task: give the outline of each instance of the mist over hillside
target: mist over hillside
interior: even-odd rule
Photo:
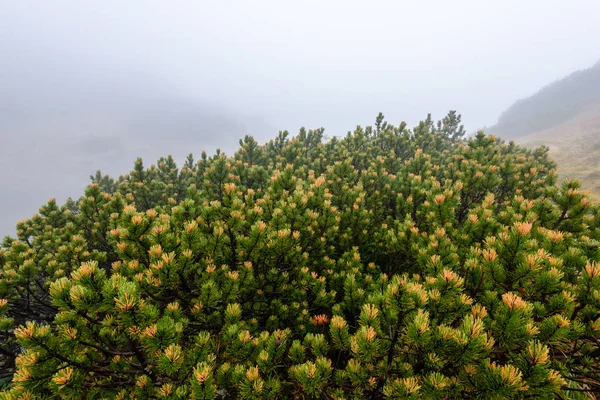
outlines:
[[[237,147],[237,139],[246,134],[267,134],[273,130],[262,118],[252,115],[241,115],[216,103],[183,95],[168,82],[134,69],[122,69],[95,65],[87,60],[45,57],[43,52],[26,52],[0,67],[0,130],[4,145],[0,146],[0,191],[4,194],[0,210],[0,236],[11,234],[17,221],[31,215],[52,196],[62,202],[68,197],[78,198],[89,181],[88,176],[99,169],[114,176],[126,173],[131,169],[136,157],[142,157],[149,166],[160,157],[171,153],[180,163],[189,152],[199,155],[202,150],[213,152],[218,148],[228,153]]]
[[[550,156],[557,162],[559,178],[572,178],[580,180],[584,188],[590,191],[593,198],[600,201],[600,104],[590,107],[563,123],[516,139],[516,142],[530,148],[545,146],[549,148]]]
[[[326,136],[343,135],[357,123],[368,124],[381,110],[392,123],[418,124],[429,112],[436,119],[455,109],[463,115],[466,130],[473,131],[494,119],[502,107],[558,77],[594,62],[600,30],[596,16],[600,6],[581,0],[551,7],[534,3],[437,2],[433,4],[385,0],[372,2],[314,1],[292,3],[268,0],[260,4],[245,2],[128,1],[78,2],[59,0],[48,2],[4,2],[0,16],[0,53],[0,142],[0,235],[13,234],[16,221],[31,216],[49,198],[79,197],[96,169],[116,176],[128,172],[139,155],[147,165],[171,153],[180,165],[187,154],[213,153],[217,147],[230,154],[244,134],[252,134],[259,143],[271,138],[281,129],[326,128]],[[427,29],[423,30],[423,15],[428,15]]]
[[[559,179],[571,178],[580,180],[584,189],[589,190],[593,198],[600,200],[600,61],[589,68],[577,71],[544,87],[532,96],[517,101],[502,114],[494,127],[484,129],[489,133],[493,133],[505,139],[511,139],[519,144],[532,148],[547,145],[551,157],[557,162]]]
[[[530,97],[518,100],[501,114],[496,125],[485,129],[506,139],[513,139],[564,123],[590,108],[600,103],[600,61],[592,67],[574,72],[566,77],[546,86]]]
[[[67,57],[66,53],[53,58],[42,49],[20,53],[3,65],[0,77],[0,89],[4,95],[0,98],[0,129],[19,129],[23,134],[50,135],[54,126],[71,130],[74,135],[81,136],[116,133],[127,136],[147,139],[168,136],[170,140],[181,141],[192,140],[196,143],[213,140],[215,131],[238,134],[252,128],[267,127],[260,119],[246,115],[237,115],[213,99],[203,98],[201,93],[194,98],[184,95],[180,89],[163,78],[135,68],[127,68],[95,63],[91,60],[81,57]]]

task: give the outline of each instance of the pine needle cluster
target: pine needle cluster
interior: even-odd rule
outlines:
[[[18,223],[16,237],[5,239],[0,251],[0,369],[10,372],[12,380],[0,397],[7,399],[66,398],[270,399],[291,398],[365,399],[538,398],[575,398],[600,391],[600,210],[574,180],[557,186],[555,168],[546,149],[528,150],[481,133],[466,139],[457,114],[452,112],[436,125],[429,117],[413,129],[388,124],[380,114],[373,127],[359,128],[342,138],[324,139],[324,130],[302,130],[293,138],[285,131],[263,146],[247,135],[234,156],[202,154],[198,162],[190,155],[180,170],[171,156],[147,168],[138,158],[131,173],[116,179],[97,173],[81,198],[59,206],[53,199],[39,209],[39,213]]]

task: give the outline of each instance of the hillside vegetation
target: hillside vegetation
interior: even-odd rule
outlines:
[[[588,69],[577,71],[564,78],[546,86],[532,96],[517,101],[504,112],[500,116],[497,124],[487,130],[506,139],[512,139],[519,138],[532,133],[552,128],[568,121],[586,111],[592,106],[600,105],[600,61],[592,67]]]
[[[437,125],[429,118],[413,129],[387,124],[380,114],[374,127],[360,128],[341,139],[323,140],[323,130],[302,130],[294,138],[283,132],[262,147],[250,136],[240,140],[240,148],[231,158],[221,154],[188,159],[180,170],[169,156],[147,169],[139,158],[132,172],[115,180],[98,173],[81,198],[61,206],[52,199],[33,216],[18,223],[16,237],[5,239],[0,252],[0,363],[13,377],[2,398],[111,398],[230,399],[328,398],[332,399],[529,398],[575,398],[600,391],[600,211],[572,181],[557,187],[554,166],[545,149],[529,150],[481,133],[465,141],[458,114],[452,113]]]
[[[549,153],[558,165],[558,175],[563,178],[572,178],[581,180],[583,188],[589,190],[595,200],[600,200],[600,105],[587,107],[588,108],[569,120],[552,128],[533,133],[517,139],[517,143],[533,148],[544,145],[549,147]]]
[[[567,77],[547,86],[530,97],[516,102],[500,116],[497,125],[485,130],[507,139],[511,139],[522,145],[532,148],[543,146],[549,147],[550,155],[558,164],[557,171],[560,179],[572,178],[581,180],[584,189],[589,190],[594,199],[600,199],[600,62],[591,68],[573,73]]]

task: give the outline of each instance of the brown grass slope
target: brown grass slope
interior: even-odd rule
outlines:
[[[569,75],[546,86],[527,98],[519,99],[501,114],[496,125],[489,129],[497,135],[507,139],[516,139],[534,133],[552,128],[571,120],[595,105],[600,104],[600,61],[592,67],[574,72]]]
[[[544,145],[549,147],[551,157],[558,163],[558,174],[561,179],[572,178],[581,180],[584,188],[590,191],[594,198],[600,201],[600,103],[588,107],[583,111],[566,121],[550,128],[538,131],[515,139],[515,142],[528,147],[536,147]]]
[[[502,113],[495,126],[483,130],[508,140],[512,140],[527,147],[548,146],[552,157],[558,164],[558,171],[560,179],[573,178],[581,180],[584,188],[588,189],[596,199],[600,201],[600,61],[591,67],[577,71],[548,85],[526,98],[518,100]]]

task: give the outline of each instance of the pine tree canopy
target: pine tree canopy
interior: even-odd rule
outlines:
[[[98,172],[79,200],[60,205],[52,199],[33,216],[17,224],[16,238],[6,237],[0,249],[0,369],[9,380],[0,399],[237,399],[465,399],[586,398],[600,392],[600,207],[590,200],[577,181],[558,182],[547,148],[529,150],[482,133],[466,138],[459,114],[452,112],[438,124],[429,117],[413,129],[387,123],[380,113],[373,127],[358,128],[344,137],[325,139],[323,129],[301,130],[295,137],[283,132],[263,146],[247,135],[234,156],[201,154],[199,161],[189,156],[180,170],[170,155],[147,168],[139,158],[129,174],[113,179]]]

